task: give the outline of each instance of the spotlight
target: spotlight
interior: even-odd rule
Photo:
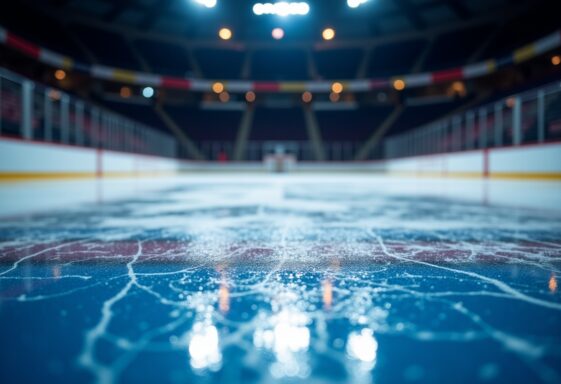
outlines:
[[[291,2],[281,1],[274,3],[258,3],[254,4],[253,9],[253,13],[258,16],[263,15],[277,15],[283,17],[291,15],[305,15],[309,13],[310,8],[307,2]]]
[[[400,79],[397,79],[393,82],[393,86],[395,90],[400,91],[404,90],[406,85],[404,81]]]
[[[218,33],[219,37],[223,40],[230,40],[232,37],[232,31],[228,28],[221,28]]]
[[[338,94],[342,93],[344,88],[342,84],[339,82],[334,82],[332,85],[331,89],[333,93]]]
[[[245,93],[245,98],[248,103],[251,103],[255,101],[256,100],[256,96],[254,92],[253,91],[249,91]]]
[[[557,66],[561,64],[561,57],[560,55],[556,55],[551,57],[551,61],[552,65]]]
[[[367,2],[369,0],[347,0],[347,5],[351,8],[356,8],[363,4]]]
[[[64,70],[60,69],[59,69],[55,71],[54,76],[57,80],[61,81],[65,79],[66,77],[66,72]]]
[[[146,98],[150,98],[154,96],[154,89],[151,87],[144,87],[142,91],[142,95]]]
[[[224,91],[219,94],[219,100],[224,103],[226,103],[230,100],[230,96],[229,93]]]
[[[272,31],[272,37],[277,40],[281,40],[284,36],[284,30],[281,28],[274,28]]]
[[[335,30],[332,28],[327,28],[323,30],[322,35],[323,39],[327,41],[332,40],[335,36]]]
[[[212,86],[212,91],[217,94],[219,94],[223,92],[224,90],[224,84],[220,82],[215,82]]]
[[[123,98],[127,98],[131,97],[132,93],[131,88],[126,86],[122,86],[120,90],[120,96]]]
[[[207,8],[213,8],[216,6],[217,2],[217,0],[195,0],[195,2],[201,5],[206,7]]]
[[[305,103],[309,103],[311,102],[313,97],[311,92],[307,91],[302,94],[302,101]]]

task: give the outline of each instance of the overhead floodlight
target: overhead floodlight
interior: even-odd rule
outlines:
[[[254,4],[253,9],[253,13],[256,15],[277,15],[283,17],[291,15],[305,15],[309,13],[310,8],[307,2],[292,2],[280,1],[282,2],[270,3],[258,3]]]
[[[216,6],[217,2],[217,0],[195,0],[195,2],[208,8],[213,8]]]
[[[347,0],[347,5],[351,8],[356,8],[363,4],[367,2],[369,0]]]

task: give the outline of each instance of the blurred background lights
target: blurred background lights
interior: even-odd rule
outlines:
[[[308,14],[310,9],[309,5],[305,2],[290,2],[280,1],[282,2],[270,3],[256,3],[253,7],[253,13],[256,15],[276,15],[285,17],[291,15],[304,15]]]
[[[274,28],[272,31],[272,37],[277,40],[279,40],[283,38],[284,36],[284,30],[281,28]]]
[[[131,88],[126,86],[122,86],[120,90],[120,96],[123,98],[127,98],[131,97],[132,93]]]
[[[331,89],[333,93],[339,94],[343,92],[343,87],[342,83],[338,82],[334,82],[332,85]]]
[[[332,28],[327,28],[323,30],[322,35],[323,39],[327,41],[332,40],[335,36],[335,30]]]
[[[55,71],[54,75],[56,79],[60,81],[65,79],[66,77],[66,72],[64,70],[60,69],[59,69]]]
[[[302,94],[302,101],[306,103],[307,103],[311,102],[313,97],[311,92],[307,91]]]
[[[338,102],[340,99],[340,94],[333,92],[331,92],[329,96],[330,101],[336,103],[334,102]]]
[[[154,89],[151,87],[144,87],[142,91],[142,95],[146,98],[150,98],[154,96]]]
[[[215,82],[212,86],[212,89],[214,93],[219,94],[223,92],[224,91],[224,87],[223,83],[219,82]]]
[[[222,103],[226,103],[230,100],[230,96],[229,93],[224,91],[219,94],[219,99]]]
[[[356,8],[363,4],[367,2],[369,0],[347,0],[347,5],[351,8]]]
[[[251,103],[255,101],[256,100],[256,96],[254,92],[253,91],[249,91],[245,94],[245,98],[247,102]]]
[[[404,81],[400,79],[396,79],[393,83],[394,90],[401,91],[405,89],[405,83]]]
[[[213,8],[216,6],[217,2],[217,0],[195,0],[195,2],[208,8]]]
[[[218,33],[219,37],[223,40],[230,40],[232,37],[232,31],[228,28],[221,28]]]
[[[551,58],[551,63],[555,66],[557,66],[561,64],[561,57],[560,55],[556,55]]]

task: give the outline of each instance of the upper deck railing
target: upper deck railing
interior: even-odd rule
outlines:
[[[478,149],[557,141],[561,141],[561,82],[556,82],[549,85],[518,94],[513,95],[462,113],[438,120],[403,134],[391,137],[385,140],[384,148],[385,158],[395,158]]]
[[[177,144],[175,139],[171,136],[102,108],[56,89],[47,87],[6,70],[0,67],[0,135],[32,140],[135,153],[169,157],[177,157]]]

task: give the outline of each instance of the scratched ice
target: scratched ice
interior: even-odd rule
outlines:
[[[254,184],[210,183],[181,183],[162,192],[139,193],[134,199],[3,219],[0,223],[0,382],[116,383],[123,382],[176,383],[296,382],[317,383],[477,382],[561,382],[561,298],[557,285],[561,267],[561,217],[558,213],[496,207],[447,199],[383,193],[368,184],[318,184],[272,181]]]

